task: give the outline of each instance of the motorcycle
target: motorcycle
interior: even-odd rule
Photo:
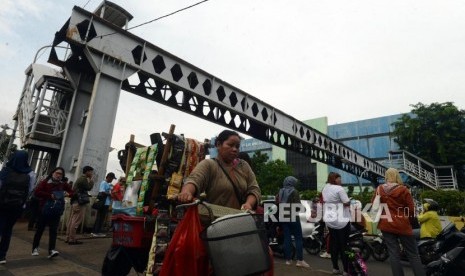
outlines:
[[[362,257],[358,248],[350,248],[349,250],[345,252],[345,253],[348,258],[349,264],[348,269],[349,275],[358,276],[366,276],[368,275],[367,271],[367,267],[366,263]]]
[[[270,222],[266,227],[267,231],[267,235],[269,243],[268,244],[272,251],[273,251],[273,255],[280,258],[284,258],[284,234],[282,230],[282,228],[279,224],[274,222]],[[294,243],[291,243],[291,259],[295,259],[296,249]]]
[[[454,223],[449,223],[434,239],[430,239],[418,240],[417,244],[418,246],[418,250],[420,257],[422,263],[426,265],[431,262],[439,259],[441,255],[448,251],[452,249],[451,244],[445,241],[450,239],[458,230]],[[407,256],[401,246],[401,259],[405,261],[409,261],[408,260]]]
[[[323,224],[317,222],[312,230],[311,234],[306,237],[304,237],[304,241],[303,245],[305,249],[309,254],[316,255],[324,248],[325,242]],[[352,225],[351,224],[351,228],[348,241],[348,246],[351,248],[357,248],[361,255],[364,260],[368,260],[371,254],[371,249],[364,240],[363,234],[367,231],[363,228]]]
[[[376,235],[364,235],[364,240],[366,244],[370,247],[372,255],[375,260],[383,262],[384,261],[389,257],[389,254],[387,246],[384,241],[384,240],[381,234]]]
[[[324,227],[322,223],[316,222],[311,230],[311,233],[306,237],[304,237],[303,244],[303,245],[305,249],[309,254],[316,255],[322,250],[325,244],[324,233]]]
[[[364,237],[364,233],[366,233],[366,230],[362,227],[355,223],[351,225],[351,231],[349,235],[348,246],[351,248],[357,248],[360,252],[361,257],[366,261],[370,258],[370,256],[372,253],[370,246],[365,242]]]
[[[465,270],[465,234],[462,232],[455,232],[444,244],[444,248],[449,248],[449,250],[445,253],[437,260],[433,261],[426,266],[426,272],[428,276],[443,276],[462,275]]]

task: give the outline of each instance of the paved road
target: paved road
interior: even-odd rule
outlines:
[[[40,256],[31,256],[32,247],[33,231],[27,231],[27,222],[19,221],[14,227],[12,239],[7,257],[7,265],[0,265],[0,275],[9,275],[20,276],[25,275],[29,276],[44,275],[60,275],[75,276],[84,275],[95,276],[100,275],[100,269],[103,259],[104,254],[111,244],[111,238],[90,238],[89,235],[81,235],[85,244],[79,245],[69,245],[64,242],[64,236],[58,236],[56,248],[61,254],[52,260],[47,259],[48,251],[47,252],[48,242],[48,227],[45,231],[39,248],[40,252]]]
[[[81,245],[69,245],[64,242],[64,236],[59,236],[56,249],[62,253],[57,257],[51,260],[47,259],[48,231],[46,230],[42,239],[40,247],[40,256],[31,256],[32,239],[34,233],[27,230],[27,222],[21,221],[15,225],[13,237],[7,257],[7,265],[0,265],[0,275],[11,276],[30,276],[53,275],[76,276],[82,275],[89,276],[100,275],[100,271],[105,254],[112,242],[111,236],[106,238],[92,238],[87,234],[82,235],[80,239],[85,243]],[[324,259],[317,256],[309,255],[304,252],[304,259],[311,265],[312,269],[303,269],[295,267],[295,265],[287,266],[283,259],[275,258],[274,266],[276,276],[331,275],[331,263],[329,259]],[[369,260],[368,265],[369,275],[390,275],[389,261],[382,262],[378,262],[374,260]],[[405,275],[409,276],[413,274],[408,264],[404,264]],[[138,275],[133,270],[129,276]]]
[[[318,256],[311,255],[304,253],[304,258],[310,265],[312,269],[304,269],[295,267],[295,265],[288,266],[285,264],[285,260],[279,258],[275,258],[275,276],[284,276],[291,275],[295,276],[312,275],[331,275],[332,267],[330,259],[325,259]],[[367,263],[368,267],[368,271],[369,275],[377,275],[382,276],[387,275],[391,275],[389,260],[387,260],[384,262],[379,262],[370,258]],[[408,263],[402,263],[404,267],[405,276],[412,276],[414,275]],[[339,265],[342,267],[342,264]]]

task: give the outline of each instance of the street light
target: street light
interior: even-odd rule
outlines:
[[[360,194],[362,191],[362,184],[360,180],[360,178],[362,178],[364,174],[370,171],[370,169],[365,169],[357,178],[359,184],[360,190]]]
[[[359,185],[360,193],[362,192],[362,185],[360,179],[360,177],[362,177],[364,173],[369,172],[367,171],[371,171],[369,169],[365,169],[360,175],[360,176],[355,175],[357,176],[357,180]],[[340,161],[348,166],[349,166],[353,163],[352,162],[344,158],[341,158]]]

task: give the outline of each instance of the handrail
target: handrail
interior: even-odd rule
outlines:
[[[433,189],[457,189],[457,182],[453,170],[453,166],[436,166],[419,157],[418,157],[411,153],[406,151],[389,151],[389,165],[397,168],[403,171],[407,174],[421,182],[425,185]],[[444,174],[439,171],[445,169],[450,169],[450,174]]]

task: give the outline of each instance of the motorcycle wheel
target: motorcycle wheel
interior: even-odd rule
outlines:
[[[319,243],[315,240],[308,238],[304,240],[304,247],[307,252],[312,255],[316,255],[321,251],[321,247],[320,243]]]
[[[442,274],[440,270],[439,272],[439,269],[435,268],[433,269],[427,269],[426,271],[426,275],[429,276],[443,276],[443,272]]]
[[[382,243],[376,242],[374,244],[373,242],[373,247],[372,254],[374,259],[382,262],[386,260],[389,256],[388,250],[386,245]]]
[[[363,246],[365,247],[361,248],[361,255],[364,261],[368,261],[368,258],[369,260],[371,253],[372,255],[372,252],[369,246]]]
[[[372,255],[371,249],[367,246],[362,247],[356,246],[352,246],[352,248],[356,248],[358,249],[360,253],[359,253],[361,257],[362,257],[364,261],[367,261],[370,257],[371,253]]]
[[[271,247],[271,248],[273,252],[273,256],[276,257],[281,258],[285,258],[284,253],[284,245],[280,245],[276,247]],[[291,253],[291,259],[295,259],[296,251],[295,245],[292,242]]]
[[[432,246],[420,246],[418,249],[420,257],[422,264],[426,265],[431,262],[438,259],[439,257],[439,255],[434,251],[434,247],[433,249]]]

